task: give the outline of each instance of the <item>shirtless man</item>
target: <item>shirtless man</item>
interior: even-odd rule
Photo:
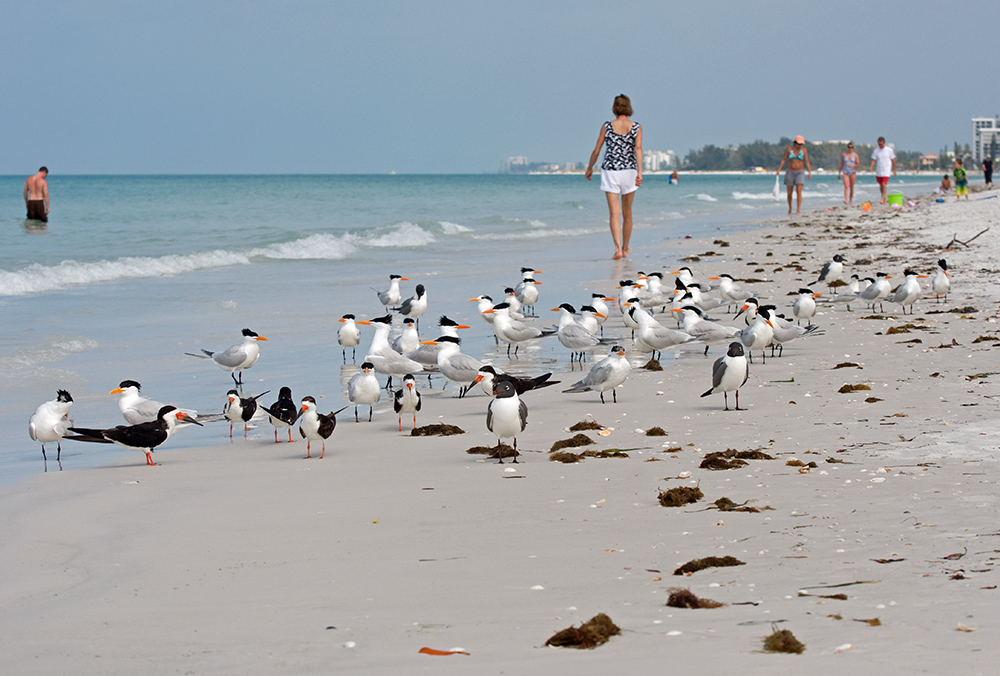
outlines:
[[[49,196],[46,178],[49,171],[44,165],[37,173],[26,180],[23,193],[27,211],[27,218],[47,222],[49,210]]]

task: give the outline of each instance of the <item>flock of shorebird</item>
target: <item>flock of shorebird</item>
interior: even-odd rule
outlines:
[[[823,333],[813,322],[818,301],[848,307],[857,302],[882,311],[883,300],[900,305],[904,315],[923,294],[919,279],[927,276],[906,268],[903,281],[894,291],[885,272],[861,279],[856,273],[845,280],[845,260],[839,253],[824,265],[814,286],[826,284],[831,292],[827,297],[806,287],[799,289],[788,319],[773,305],[765,305],[727,273],[699,281],[688,266],[668,274],[677,275],[673,288],[664,285],[665,272],[636,273],[637,279],[620,281],[616,298],[597,292],[578,310],[567,302],[551,310],[560,313],[557,326],[540,327],[533,312],[540,295],[534,267],[521,268],[521,282],[505,289],[505,297],[497,304],[488,294],[473,298],[484,321],[491,325],[497,344],[506,343],[509,356],[528,342],[554,335],[570,352],[570,361],[583,363],[592,349],[610,346],[609,355],[593,365],[582,379],[563,391],[567,393],[597,391],[603,404],[606,391],[617,402],[616,390],[632,371],[621,338],[604,338],[604,327],[616,305],[637,351],[656,355],[683,345],[700,346],[727,345],[726,354],[713,362],[712,385],[701,397],[722,393],[728,411],[728,393],[733,391],[739,411],[739,390],[747,381],[754,351],[759,351],[764,363],[766,347],[781,355],[786,342]],[[407,278],[391,274],[388,289],[376,293],[387,314],[365,321],[347,313],[339,319],[338,339],[345,364],[349,347],[354,359],[361,340],[360,324],[373,327],[375,332],[358,373],[350,378],[346,391],[358,422],[358,406],[369,406],[369,423],[383,390],[375,374],[387,376],[385,388],[390,391],[401,432],[403,415],[412,416],[413,428],[422,404],[414,374],[437,372],[459,386],[458,397],[464,397],[477,383],[491,398],[486,413],[486,426],[499,440],[511,439],[517,463],[516,437],[527,425],[528,407],[519,396],[530,390],[553,385],[550,372],[533,378],[518,377],[461,352],[459,330],[471,328],[441,315],[438,338],[422,341],[418,334],[419,320],[429,308],[425,286],[417,283],[413,297],[402,299],[399,284]],[[249,329],[243,329],[243,340],[222,351],[203,350],[189,355],[210,360],[232,375],[235,387],[229,391],[222,415],[198,416],[193,412],[142,397],[138,381],[125,380],[109,394],[120,394],[119,407],[127,424],[103,429],[76,427],[69,416],[73,396],[60,388],[55,399],[41,404],[29,420],[29,435],[40,444],[46,462],[45,443],[57,443],[57,460],[61,460],[62,438],[114,444],[145,453],[147,465],[155,465],[150,454],[180,428],[210,420],[229,420],[231,439],[234,425],[243,424],[245,439],[251,419],[261,411],[271,420],[277,444],[279,429],[287,429],[289,442],[296,422],[311,458],[311,441],[322,443],[321,459],[342,409],[324,415],[318,411],[315,397],[305,396],[296,406],[289,387],[281,387],[276,401],[267,407],[257,401],[271,390],[247,397],[242,395],[242,371],[256,364],[260,355],[259,342],[268,339]],[[947,262],[941,259],[929,288],[939,300],[950,292]],[[736,310],[735,317],[745,316],[744,326],[725,325],[707,315],[720,308]],[[402,332],[390,341],[395,311],[403,316]],[[659,318],[675,312],[676,328],[666,327]],[[400,389],[392,391],[393,377],[401,379]],[[711,296],[710,280],[717,283]]]

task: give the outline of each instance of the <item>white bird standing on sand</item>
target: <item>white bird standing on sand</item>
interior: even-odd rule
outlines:
[[[429,343],[422,342],[414,349],[402,354],[406,358],[411,359],[421,364],[425,371],[438,370],[438,355],[441,346],[431,340]],[[443,315],[439,319],[438,324],[441,336],[459,337],[458,330],[472,328],[468,325],[460,324]],[[431,375],[428,374],[428,381]]]
[[[950,280],[948,274],[948,265],[945,259],[941,259],[937,262],[938,266],[938,270],[931,282],[931,288],[937,298],[937,302],[940,303],[942,295],[947,302],[947,296],[950,291]]]
[[[199,421],[173,406],[161,407],[156,421],[127,426],[119,426],[107,429],[91,429],[70,427],[69,430],[82,436],[113,443],[128,449],[146,453],[146,465],[155,466],[151,455],[155,448],[162,444],[179,428],[178,423],[181,421],[202,426]]]
[[[515,357],[521,344],[530,340],[538,338],[546,334],[542,330],[511,317],[509,311],[509,304],[501,303],[484,312],[488,314],[494,314],[494,320],[493,327],[495,336],[501,341],[508,344],[507,352],[510,357],[510,346],[515,346]]]
[[[237,390],[232,389],[227,392],[227,403],[224,405],[223,414],[226,419],[230,421],[230,438],[232,441],[233,435],[233,424],[244,423],[244,437],[247,438],[248,427],[248,423],[256,413],[258,408],[257,399],[268,393],[270,390],[248,398],[242,398]]]
[[[585,350],[600,343],[599,339],[584,325],[577,318],[575,308],[566,302],[551,310],[560,313],[560,320],[557,332],[557,338],[562,345],[571,350],[571,363],[577,360],[581,362],[585,360],[586,354]]]
[[[792,323],[789,319],[782,322],[783,318],[779,316],[772,316],[773,332],[771,343],[773,357],[775,348],[777,348],[779,357],[783,355],[783,345],[793,340],[803,337],[825,335],[825,331],[820,330],[818,325],[814,324],[810,324],[805,327]]]
[[[528,413],[527,405],[518,396],[513,384],[506,380],[496,380],[494,387],[494,398],[488,406],[486,423],[488,430],[494,433],[498,439],[497,451],[499,459],[499,464],[503,464],[502,439],[511,437],[514,454],[513,463],[517,464],[517,448],[516,435],[525,429]]]
[[[685,305],[678,309],[671,308],[671,312],[682,312],[683,330],[698,342],[705,345],[705,354],[707,355],[710,346],[726,343],[731,343],[740,332],[739,328],[720,324],[704,319],[704,312],[698,307],[691,305]]]
[[[325,457],[325,440],[329,439],[336,426],[336,415],[347,408],[346,406],[329,414],[319,414],[316,402],[312,396],[306,396],[301,401],[301,411],[299,415],[300,422],[299,429],[301,437],[307,440],[307,459],[311,458],[311,440],[322,441],[322,449],[320,459]]]
[[[774,330],[770,310],[775,306],[760,306],[757,310],[754,321],[737,335],[748,353],[752,364],[752,350],[762,350],[762,359],[766,364],[766,358],[763,351],[772,342]],[[745,310],[748,305],[744,305]]]
[[[403,320],[403,332],[392,341],[391,346],[393,350],[402,354],[415,350],[419,347],[420,341],[416,326],[416,320],[408,317]]]
[[[388,289],[384,291],[380,291],[376,290],[380,303],[388,310],[400,304],[401,296],[399,285],[400,280],[409,281],[408,278],[393,274],[389,276],[390,284]]]
[[[403,301],[400,307],[401,314],[417,321],[417,328],[419,328],[419,317],[423,315],[427,309],[428,301],[425,287],[421,284],[417,284],[415,288],[415,295]]]
[[[39,405],[29,421],[29,435],[32,440],[40,442],[44,461],[47,462],[44,445],[53,442],[57,442],[57,462],[61,462],[61,440],[73,424],[73,420],[68,416],[73,400],[69,392],[65,390],[57,390],[57,398]]]
[[[734,342],[730,344],[726,355],[717,359],[713,366],[713,387],[699,396],[704,397],[720,392],[724,393],[725,408],[728,412],[728,391],[734,391],[736,399],[735,410],[740,410],[738,398],[738,390],[748,381],[749,367],[747,358],[744,352],[743,345],[739,342]]]
[[[448,379],[460,384],[459,398],[463,398],[471,387],[483,363],[468,355],[461,353],[460,348],[460,338],[451,336],[442,336],[433,341],[425,341],[425,344],[435,344],[439,346],[438,357],[438,370]]]
[[[421,396],[416,388],[414,376],[408,373],[403,379],[403,385],[394,395],[393,407],[398,416],[399,431],[402,432],[401,417],[404,413],[412,414],[413,418],[413,429],[416,429],[416,412],[420,411],[421,407]]]
[[[888,300],[894,303],[899,303],[902,307],[903,314],[906,315],[906,306],[910,305],[910,314],[913,314],[913,305],[921,296],[921,287],[918,278],[926,278],[926,275],[919,274],[909,268],[904,271],[905,281],[899,285],[895,292]]]
[[[832,259],[824,265],[817,280],[814,284],[826,284],[832,288],[833,283],[839,281],[843,281],[843,272],[844,268],[843,263],[845,259],[839,254],[835,254]]]
[[[850,304],[860,299],[860,291],[862,290],[861,281],[857,274],[852,274],[850,280],[846,289],[826,302],[834,304],[846,304],[848,311],[851,311]],[[865,283],[866,287],[868,283],[866,279]]]
[[[638,324],[636,340],[636,345],[640,350],[652,352],[652,358],[657,360],[657,352],[662,357],[662,350],[671,349],[683,344],[693,342],[694,338],[685,332],[664,327],[643,308],[639,305],[629,304],[629,314]]]
[[[889,296],[891,290],[891,286],[887,279],[891,279],[891,275],[881,272],[877,272],[875,281],[864,289],[860,294],[860,298],[865,301],[870,305],[873,313],[875,304],[879,304],[879,312],[883,311],[882,301]]]
[[[250,368],[258,361],[260,352],[257,341],[267,341],[268,339],[245,327],[242,332],[244,338],[242,343],[235,344],[220,353],[202,349],[202,353],[208,357],[190,352],[185,354],[201,358],[210,358],[221,368],[231,374],[238,388],[242,388],[242,370]],[[239,372],[239,381],[235,374]]]
[[[354,314],[345,314],[337,321],[344,324],[338,329],[338,342],[342,347],[343,361],[346,365],[346,347],[352,347],[352,359],[356,359],[356,348],[360,341],[361,333],[356,324]]]
[[[619,345],[612,347],[609,356],[594,365],[585,377],[562,392],[567,393],[573,393],[589,391],[599,391],[602,404],[605,403],[603,395],[605,391],[612,390],[613,400],[617,404],[616,393],[616,388],[626,381],[632,367],[625,357],[625,350]]]
[[[793,304],[793,314],[799,322],[803,319],[807,319],[807,324],[812,324],[812,318],[816,313],[816,304],[815,299],[821,296],[822,294],[812,292],[810,288],[800,288],[798,291],[798,296]]]
[[[136,424],[155,421],[160,410],[166,404],[152,400],[140,395],[141,384],[132,380],[123,380],[119,386],[109,392],[109,394],[121,394],[118,405],[125,421],[130,424]]]
[[[607,297],[603,294],[597,293],[592,293],[592,299],[590,305],[596,312],[603,317],[597,320],[600,327],[601,334],[603,337],[603,325],[604,323],[610,315],[609,308],[607,303],[614,302],[614,298]]]
[[[372,422],[373,405],[381,399],[381,389],[374,373],[374,365],[367,361],[362,364],[360,372],[351,377],[348,383],[348,400],[355,405],[355,418],[358,423],[358,405],[370,405],[369,422]]]
[[[719,280],[719,294],[722,299],[734,303],[742,303],[754,295],[746,290],[727,273],[723,273],[719,275],[707,278],[710,280]]]
[[[539,293],[537,287],[541,282],[536,281],[533,276],[542,272],[533,268],[523,267],[521,270],[523,280],[514,287],[515,295],[522,306],[528,306],[534,315],[534,304],[538,301]]]
[[[372,325],[375,331],[371,344],[365,358],[365,362],[372,364],[375,371],[388,376],[386,387],[390,389],[393,376],[401,377],[408,373],[415,373],[423,371],[423,366],[414,360],[403,357],[400,353],[393,350],[388,341],[388,335],[391,329],[392,315],[390,314],[375,319],[358,321],[357,324]]]

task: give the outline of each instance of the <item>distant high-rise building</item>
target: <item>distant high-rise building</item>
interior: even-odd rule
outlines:
[[[671,170],[677,166],[677,159],[674,151],[670,150],[665,152],[653,150],[643,150],[643,170],[648,172],[665,171]]]
[[[513,156],[508,158],[501,163],[500,172],[503,173],[522,173],[527,171],[528,165],[527,157],[523,156]]]
[[[983,158],[991,154],[996,146],[1000,145],[1000,117],[994,118],[972,118],[973,138],[972,150],[974,159],[977,164],[982,162]]]

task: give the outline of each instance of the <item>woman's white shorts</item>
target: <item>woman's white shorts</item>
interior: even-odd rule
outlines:
[[[619,194],[628,194],[637,190],[636,180],[637,176],[637,169],[615,170],[611,170],[601,169],[601,188],[604,192]]]

